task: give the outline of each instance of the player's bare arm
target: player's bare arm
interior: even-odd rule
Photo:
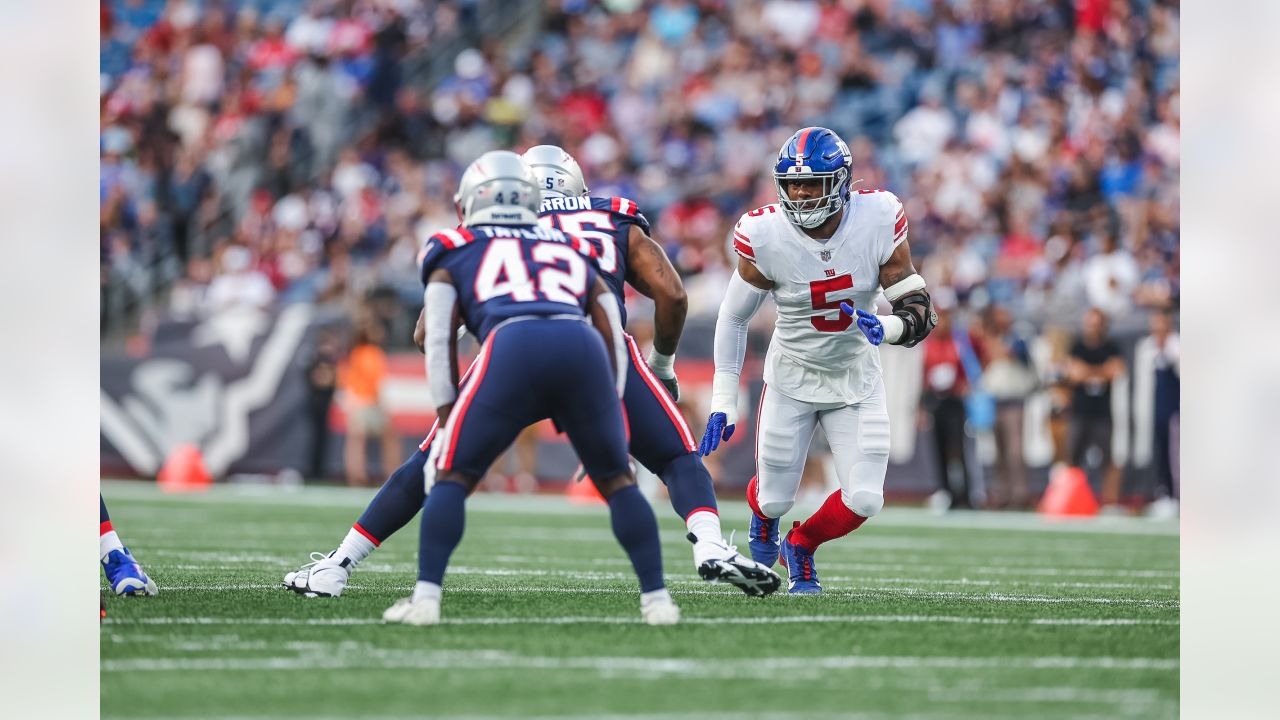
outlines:
[[[913,264],[909,245],[909,241],[905,240],[897,246],[887,262],[880,269],[879,279],[882,287],[889,288],[905,280],[917,272]]]
[[[841,309],[848,314],[857,318],[857,326],[873,344],[878,345],[882,342],[909,347],[913,347],[926,338],[937,324],[937,315],[932,306],[924,279],[916,271],[912,262],[909,243],[904,237],[896,246],[890,257],[880,268],[879,281],[886,297],[893,306],[893,314],[886,316],[879,316],[861,308],[854,308],[846,303],[841,303]]]
[[[611,350],[611,361],[615,375],[617,394],[621,397],[625,387],[627,359],[627,351],[617,301],[601,278],[597,277],[595,283],[589,291],[587,310],[594,326],[604,339],[606,347]]]
[[[749,262],[740,262],[738,265],[737,273],[745,282],[758,289],[768,291],[773,290],[775,286],[774,282],[765,277],[753,263]]]
[[[653,348],[648,360],[648,365],[674,399],[679,400],[679,386],[674,367],[674,357],[686,318],[688,303],[682,282],[661,246],[638,226],[632,225],[629,231],[626,281],[655,303]]]
[[[425,354],[425,304],[423,310],[421,311],[417,320],[413,334],[413,341],[420,353]]]
[[[654,349],[665,355],[674,355],[684,326],[688,306],[686,293],[680,279],[665,252],[657,242],[636,225],[629,230],[629,245],[627,263],[627,282],[655,302],[654,335]]]

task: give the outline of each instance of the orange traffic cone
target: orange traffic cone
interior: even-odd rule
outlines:
[[[593,482],[586,475],[583,469],[579,467],[570,480],[566,492],[566,497],[571,503],[583,505],[599,503],[604,503],[605,501]]]
[[[1089,485],[1084,471],[1078,467],[1062,466],[1052,470],[1048,486],[1038,506],[1038,511],[1050,517],[1087,516],[1097,515],[1099,511],[1099,504]]]
[[[173,448],[157,476],[157,484],[165,492],[203,491],[210,486],[212,479],[206,468],[199,448],[193,444],[185,443]]]

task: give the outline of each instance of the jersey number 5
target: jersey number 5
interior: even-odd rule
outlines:
[[[534,262],[545,265],[537,274],[536,287],[530,276],[528,267],[522,257],[520,241],[508,239],[495,239],[490,242],[476,276],[474,288],[477,301],[484,302],[495,297],[506,295],[518,302],[531,302],[542,298],[549,301],[577,306],[586,291],[587,269],[586,262],[578,252],[566,245],[555,243],[539,243],[532,248],[531,255]],[[563,263],[563,267],[556,267],[556,263]]]
[[[823,316],[815,316],[810,319],[813,325],[819,332],[841,332],[846,330],[853,324],[853,318],[840,311],[840,299],[828,299],[828,293],[851,289],[853,285],[852,277],[848,273],[831,278],[815,281],[811,281],[810,286],[812,307],[816,310],[834,310],[837,315],[835,319]]]

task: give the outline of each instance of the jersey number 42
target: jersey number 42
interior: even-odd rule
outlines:
[[[483,302],[499,296],[507,296],[518,302],[532,302],[540,299],[579,307],[587,288],[587,263],[576,250],[564,244],[545,242],[534,245],[530,253],[533,261],[544,266],[532,277],[521,251],[521,242],[511,239],[495,239],[490,242],[477,273],[474,287],[477,300]]]

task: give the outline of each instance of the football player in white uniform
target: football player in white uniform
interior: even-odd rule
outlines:
[[[810,126],[794,134],[779,151],[774,174],[780,202],[745,213],[734,228],[733,246],[741,258],[720,307],[714,342],[715,371],[711,412],[699,451],[705,456],[731,437],[738,418],[738,393],[748,322],[768,294],[778,305],[775,328],[766,358],[756,440],[757,475],[748,484],[747,499],[753,511],[749,546],[754,560],[770,566],[782,555],[792,594],[821,592],[813,557],[820,544],[850,533],[881,510],[889,447],[889,421],[878,351],[873,347],[883,342],[913,347],[926,337],[937,322],[924,281],[911,262],[904,206],[894,194],[877,190],[852,191],[851,156],[846,144],[830,129]],[[821,422],[835,459],[840,486],[806,522],[796,522],[779,545],[780,518],[793,506],[814,427]],[[892,315],[875,315],[875,299],[882,289],[893,308]]]

